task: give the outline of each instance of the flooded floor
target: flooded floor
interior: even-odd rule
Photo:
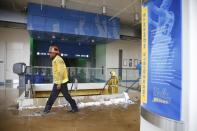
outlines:
[[[41,130],[42,131],[139,131],[140,125],[139,105],[135,104],[127,106],[107,106],[91,107],[80,109],[79,113],[69,113],[66,108],[53,108],[51,112],[44,116],[40,116],[38,112],[42,109],[38,109],[18,111],[16,105],[16,100],[18,92],[17,89],[6,88],[6,92],[2,87],[0,90],[0,131],[37,131]]]

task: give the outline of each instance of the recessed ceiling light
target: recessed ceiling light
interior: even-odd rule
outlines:
[[[56,38],[55,35],[52,35],[52,38],[55,39]]]
[[[106,6],[102,6],[102,14],[106,14]]]

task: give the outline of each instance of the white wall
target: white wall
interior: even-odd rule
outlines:
[[[29,35],[26,29],[20,29],[8,28],[0,27],[0,43],[5,43],[5,47],[4,47],[1,45],[0,44],[0,48],[5,48],[5,79],[8,80],[18,79],[17,75],[14,74],[12,70],[13,64],[19,62],[23,62],[29,65],[30,61],[30,48]]]
[[[98,44],[100,45],[96,45],[96,67],[98,68],[102,68],[102,66],[106,67],[106,45],[104,44]]]
[[[122,49],[123,51],[123,60],[126,59],[127,61],[127,65],[125,66],[121,66],[124,68],[135,68],[134,63],[133,61],[133,67],[129,67],[129,59],[136,59],[141,60],[141,41],[139,40],[117,40],[106,44],[97,45],[96,48],[96,67],[98,68],[102,68],[100,67],[104,66],[104,68],[119,68],[119,49]],[[123,70],[122,75],[122,79],[126,80],[127,79],[131,79],[133,80],[138,78],[139,76],[137,71],[131,70]],[[107,74],[107,80],[109,76],[110,78],[109,72],[112,70],[105,70],[108,72],[104,72]],[[117,73],[118,75],[118,70],[113,70]],[[127,74],[133,74],[131,75],[127,76],[129,75]]]
[[[197,40],[196,36],[197,32],[197,14],[196,16],[197,8],[197,1],[195,0],[191,0],[190,3],[190,22],[190,61],[191,59],[190,66],[191,77],[190,82],[190,88],[189,103],[189,122],[189,131],[197,131],[197,126],[196,122],[197,118],[197,101],[196,103],[197,97],[197,85],[196,81],[197,67],[197,57],[196,59],[197,53]]]
[[[139,40],[118,40],[107,44],[106,47],[106,67],[109,68],[118,68],[119,66],[119,50],[122,49],[123,51],[123,59],[126,59],[127,61],[127,66],[123,66],[123,68],[129,68],[129,63],[128,65],[129,59],[134,59],[132,60],[136,59],[141,60],[141,41]],[[134,66],[134,63],[133,64]]]
[[[183,97],[182,112],[183,116],[182,118],[185,124],[185,131],[197,131],[197,126],[196,122],[197,118],[197,101],[196,103],[197,97],[196,79],[197,69],[197,58],[196,60],[197,52],[197,41],[196,36],[197,32],[197,14],[196,16],[197,8],[197,1],[195,0],[183,0],[183,44],[184,42],[183,49],[183,79],[182,77],[183,83]]]
[[[21,13],[16,12],[12,12],[5,10],[7,11],[3,10],[0,10],[0,15],[1,13],[0,17],[0,21],[4,21],[6,22],[10,21],[8,22],[22,23],[26,24],[27,22],[26,15]]]

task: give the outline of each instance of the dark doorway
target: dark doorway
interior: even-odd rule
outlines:
[[[119,49],[119,76],[122,81],[122,64],[123,54],[123,50],[121,49]]]

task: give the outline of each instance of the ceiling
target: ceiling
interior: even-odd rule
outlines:
[[[120,18],[121,22],[121,24],[132,25],[138,25],[140,22],[141,0],[96,0],[64,0],[65,2],[65,8],[73,9],[78,10],[89,12],[91,12],[101,14],[102,12],[102,7],[105,6],[106,8],[106,15],[111,16],[116,16]],[[0,0],[0,9],[3,9],[15,11],[20,11],[18,12],[24,11],[27,6],[27,3],[30,2],[42,4],[41,3],[48,5],[54,6],[61,7],[62,0]],[[139,17],[139,21],[138,19],[136,22],[135,17]],[[136,16],[134,15],[139,14]]]

